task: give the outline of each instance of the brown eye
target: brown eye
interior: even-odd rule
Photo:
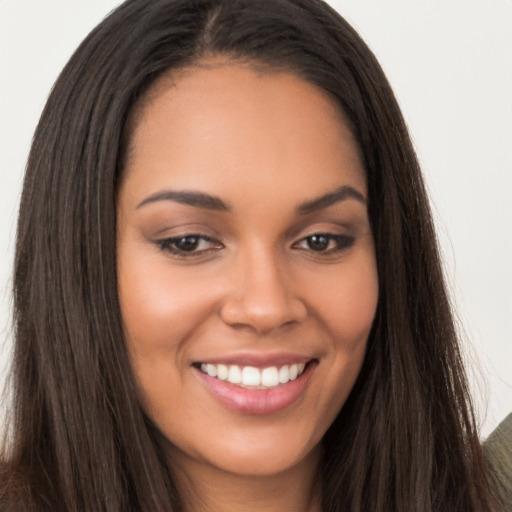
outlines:
[[[192,234],[158,240],[154,243],[163,251],[179,257],[183,257],[200,255],[212,250],[221,249],[223,246],[221,242],[205,235]]]
[[[341,252],[351,247],[355,242],[355,237],[344,235],[325,233],[319,233],[310,235],[298,241],[294,246],[294,248],[319,253],[325,255],[329,255]]]
[[[180,238],[173,239],[174,247],[180,251],[187,252],[191,252],[197,249],[200,241],[200,237],[195,235],[191,235]]]
[[[325,251],[329,246],[330,240],[328,236],[321,234],[317,235],[314,235],[307,237],[306,241],[308,248],[314,251]]]

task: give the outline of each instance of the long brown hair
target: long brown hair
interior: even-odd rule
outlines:
[[[13,391],[12,440],[4,454],[0,486],[6,508],[18,511],[177,511],[183,509],[158,440],[157,428],[141,412],[124,342],[116,278],[116,192],[134,106],[160,74],[192,63],[211,54],[289,71],[327,91],[344,112],[361,149],[368,181],[370,220],[375,238],[380,290],[379,303],[363,368],[349,399],[325,436],[322,475],[324,511],[390,512],[491,511],[491,497],[442,272],[433,224],[417,160],[402,117],[387,80],[371,51],[341,16],[319,0],[127,0],[91,32],[68,63],[54,87],[38,125],[28,163],[20,209],[16,251],[14,294],[15,318],[15,353],[12,372]]]

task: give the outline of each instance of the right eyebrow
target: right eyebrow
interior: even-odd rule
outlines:
[[[231,211],[231,207],[228,205],[218,197],[204,193],[195,191],[186,191],[164,190],[150,195],[140,203],[137,205],[136,209],[148,204],[154,203],[160,201],[173,201],[178,203],[200,208],[218,211]]]

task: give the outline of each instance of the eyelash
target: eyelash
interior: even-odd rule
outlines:
[[[157,246],[163,251],[184,258],[198,256],[206,253],[213,249],[213,250],[222,248],[223,246],[220,242],[206,235],[194,234],[187,234],[179,236],[156,241]],[[177,244],[188,239],[192,242],[192,250],[181,249],[177,247]],[[210,243],[215,246],[197,251],[197,246],[205,242]]]
[[[174,256],[182,258],[190,258],[199,257],[208,253],[213,250],[218,250],[224,247],[222,243],[215,239],[205,235],[193,233],[159,240],[155,242],[159,249]],[[347,250],[354,245],[356,238],[352,236],[319,232],[304,237],[292,245],[292,248],[309,252],[314,255],[327,257],[333,255],[341,253]],[[179,242],[187,243],[187,239],[190,246],[190,250],[178,247]],[[211,244],[211,246],[204,249],[197,250],[204,243]],[[310,246],[315,243],[320,244],[319,250],[316,250]],[[300,246],[304,244],[308,245],[305,248]]]
[[[325,233],[320,232],[309,235],[296,242],[293,246],[294,247],[324,256],[334,255],[343,252],[353,246],[356,240],[353,236]],[[316,250],[311,247],[310,243],[319,243],[323,245],[327,244],[327,248],[322,250]],[[301,249],[299,245],[305,243],[309,246]],[[334,243],[334,246],[330,246]]]

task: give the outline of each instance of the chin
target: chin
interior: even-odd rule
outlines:
[[[281,425],[261,425],[256,428],[235,430],[214,433],[210,429],[208,435],[203,437],[203,443],[195,441],[194,446],[189,446],[185,443],[176,444],[168,442],[170,461],[181,461],[188,460],[191,464],[197,463],[204,467],[243,477],[269,477],[290,472],[305,465],[316,469],[321,449],[321,439],[313,439],[310,432],[301,431],[300,427],[296,424],[286,429]]]

